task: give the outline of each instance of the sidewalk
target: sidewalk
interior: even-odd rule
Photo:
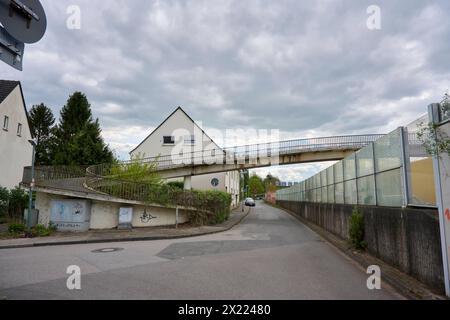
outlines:
[[[103,230],[74,233],[57,233],[53,236],[42,238],[27,238],[0,240],[0,249],[7,249],[32,247],[50,246],[95,243],[121,242],[130,241],[144,241],[182,238],[198,236],[216,233],[226,231],[232,228],[238,224],[251,212],[246,208],[244,213],[239,209],[232,212],[229,219],[224,223],[213,226],[189,227],[181,226],[177,229],[173,226],[164,227],[142,228],[136,228],[132,230]]]

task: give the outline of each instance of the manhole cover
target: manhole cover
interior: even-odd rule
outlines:
[[[100,249],[97,249],[90,252],[97,253],[109,253],[114,252],[121,251],[124,249],[122,248],[104,248]]]

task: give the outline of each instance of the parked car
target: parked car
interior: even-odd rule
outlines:
[[[251,207],[255,207],[256,205],[255,201],[251,198],[247,198],[246,200],[245,198],[245,206]]]

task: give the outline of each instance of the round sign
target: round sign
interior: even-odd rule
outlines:
[[[214,187],[217,187],[219,184],[219,180],[217,178],[213,178],[211,181],[211,185]]]
[[[43,8],[39,0],[0,0],[0,21],[8,33],[18,41],[26,43],[34,43],[40,40],[45,33],[47,25],[47,19]]]

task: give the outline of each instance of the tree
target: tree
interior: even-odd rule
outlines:
[[[0,186],[0,220],[5,217],[8,212],[9,200],[10,195],[9,190],[5,188]]]
[[[17,218],[21,219],[23,215],[24,209],[28,207],[28,193],[19,187],[15,187],[15,188],[10,190],[9,197],[9,214],[11,218]]]
[[[255,174],[253,174],[249,179],[249,191],[253,198],[254,197],[257,195],[262,194],[265,192],[264,185],[262,178]]]
[[[265,191],[268,192],[270,191],[273,192],[277,190],[277,187],[280,181],[277,177],[273,176],[269,173],[264,180]]]
[[[54,130],[54,138],[51,145],[53,165],[89,165],[103,163],[111,163],[114,158],[112,152],[102,139],[100,125],[98,119],[93,119],[90,105],[85,95],[80,92],[75,92],[69,98],[66,104],[61,110],[59,124]]]
[[[52,128],[55,122],[55,119],[52,112],[50,108],[49,108],[42,103],[41,104],[33,106],[29,113],[30,127],[33,136],[36,140],[36,165],[47,165],[51,164],[50,155],[50,140],[51,136]]]
[[[248,194],[248,189],[249,175],[249,171],[246,169],[245,168],[242,172],[242,175],[240,179],[240,184],[243,194],[242,196],[245,198]]]
[[[450,119],[450,95],[447,93],[445,93],[442,102],[440,103],[442,112],[442,116],[443,120]]]

